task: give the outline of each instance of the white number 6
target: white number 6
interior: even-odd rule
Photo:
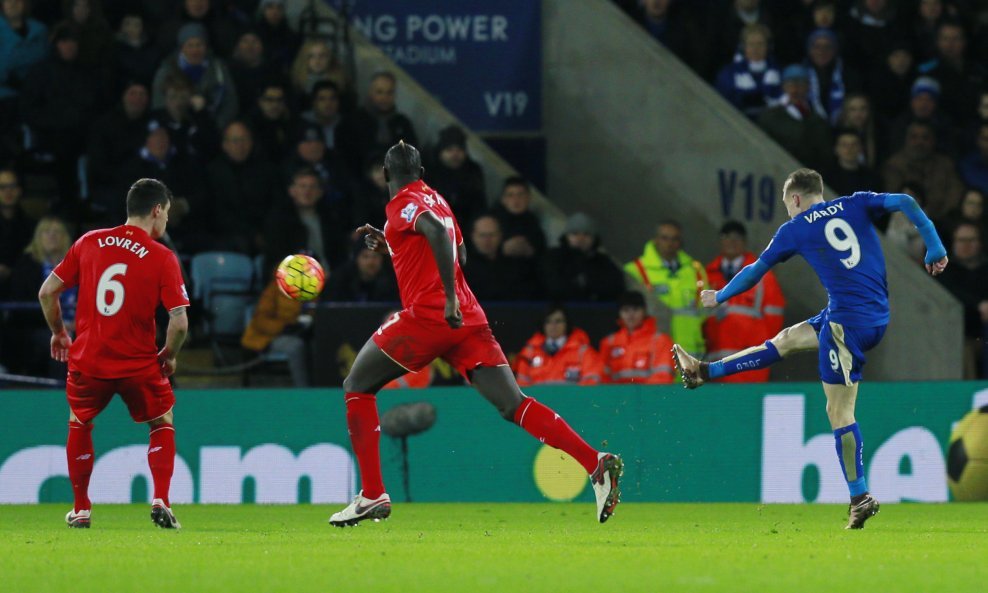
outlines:
[[[103,315],[108,317],[117,314],[123,306],[125,293],[124,287],[119,281],[112,279],[116,276],[125,274],[127,270],[127,264],[119,263],[110,266],[106,269],[99,279],[96,291],[96,303],[98,312]],[[107,293],[112,293],[112,303],[107,304]]]
[[[860,262],[861,256],[861,251],[859,241],[852,227],[843,219],[835,218],[828,221],[824,228],[825,236],[829,244],[837,251],[850,251],[848,257],[840,259],[841,263],[848,269],[854,268]],[[836,232],[839,228],[843,237],[839,237]]]

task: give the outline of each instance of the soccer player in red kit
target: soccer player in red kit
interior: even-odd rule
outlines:
[[[620,496],[618,481],[624,467],[619,456],[594,450],[555,411],[522,393],[488,324],[486,316],[465,281],[461,268],[466,256],[462,233],[447,202],[421,179],[424,172],[418,149],[401,141],[387,152],[383,169],[391,198],[386,208],[387,220],[383,232],[367,224],[359,229],[371,249],[390,255],[399,284],[403,309],[386,321],[361,348],[344,383],[347,425],[361,474],[362,489],[350,504],[328,520],[334,526],[353,525],[365,519],[381,519],[389,517],[392,505],[382,482],[379,447],[380,428],[375,395],[385,384],[411,371],[420,370],[437,358],[442,358],[466,376],[483,397],[495,405],[504,418],[518,425],[542,442],[568,453],[586,469],[596,494],[598,522],[604,523],[613,513]]]
[[[187,308],[190,304],[175,253],[156,241],[165,233],[172,194],[162,182],[152,179],[140,179],[130,187],[127,197],[127,222],[121,226],[89,232],[76,241],[63,259],[44,282],[38,296],[51,332],[51,358],[68,363],[67,397],[70,408],[68,437],[66,450],[69,475],[74,494],[74,507],[65,518],[70,527],[89,528],[91,511],[88,487],[94,464],[92,421],[119,392],[134,421],[150,425],[148,460],[154,485],[151,519],[162,528],[181,528],[170,507],[168,493],[174,465],[175,443],[172,409],[176,400],[168,379],[176,370],[176,358],[188,332]],[[58,297],[64,289],[79,286],[75,341],[65,330]],[[160,352],[156,349],[155,313],[160,302],[170,314],[165,345]]]

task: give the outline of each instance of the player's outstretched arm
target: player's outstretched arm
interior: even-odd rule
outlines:
[[[927,271],[934,276],[943,272],[948,262],[946,251],[937,233],[933,223],[914,199],[906,194],[886,194],[883,203],[884,209],[889,212],[900,211],[914,224],[922,237],[927,248],[927,252],[924,260]]]
[[[40,288],[38,296],[42,311],[48,325],[52,332],[51,345],[51,357],[60,362],[67,362],[72,339],[66,330],[62,316],[59,297],[65,289],[65,285],[59,277],[51,273]]]
[[[356,229],[358,236],[363,235],[367,247],[372,250],[386,256],[390,255],[388,249],[386,240],[383,232],[369,224],[366,224]]]
[[[188,326],[187,307],[182,306],[169,310],[169,321],[166,333],[165,345],[158,354],[158,359],[163,376],[170,377],[177,369],[177,356],[183,345],[188,333]]]
[[[435,259],[446,296],[445,318],[450,327],[457,328],[462,325],[462,316],[455,290],[455,261],[459,254],[453,243],[446,226],[431,211],[425,211],[415,220],[415,231],[424,235],[428,241]]]
[[[711,308],[730,299],[735,296],[743,293],[755,286],[768,271],[770,267],[760,259],[741,269],[724,288],[717,291],[705,290],[701,292],[701,303],[706,307]]]

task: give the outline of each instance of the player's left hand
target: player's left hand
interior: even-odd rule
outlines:
[[[444,316],[449,326],[454,329],[461,327],[463,323],[462,313],[459,306],[458,298],[454,296],[452,299],[447,299],[445,307]]]
[[[700,294],[700,300],[702,305],[707,308],[715,308],[718,304],[716,298],[716,290],[703,290]]]
[[[51,340],[51,358],[57,361],[64,363],[68,361],[70,348],[72,343],[72,339],[67,330],[63,329],[60,333],[53,333]]]
[[[169,353],[162,349],[158,354],[158,360],[161,371],[163,377],[167,378],[174,374],[177,368],[177,357]]]
[[[378,229],[369,224],[365,224],[354,231],[359,236],[364,235],[365,243],[369,249],[384,255],[388,255],[388,248],[384,233]]]
[[[926,264],[926,269],[931,275],[936,276],[940,274],[944,271],[947,266],[948,262],[948,257],[945,256],[941,259],[931,264]]]

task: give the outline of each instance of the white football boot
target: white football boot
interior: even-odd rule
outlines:
[[[596,496],[597,516],[600,523],[606,522],[614,512],[615,508],[620,501],[619,479],[623,474],[623,462],[619,456],[601,451],[598,455],[598,466],[590,478]]]
[[[337,527],[352,526],[366,519],[372,519],[376,522],[389,517],[391,513],[391,503],[389,495],[385,493],[381,494],[378,498],[371,500],[364,497],[361,492],[354,497],[353,502],[342,510],[333,514],[329,520],[330,524]]]
[[[90,528],[91,518],[91,510],[85,510],[77,512],[73,509],[67,513],[65,520],[69,528]]]
[[[158,526],[165,529],[181,529],[181,525],[170,508],[165,505],[162,499],[157,499],[152,500],[151,518],[154,523]]]

